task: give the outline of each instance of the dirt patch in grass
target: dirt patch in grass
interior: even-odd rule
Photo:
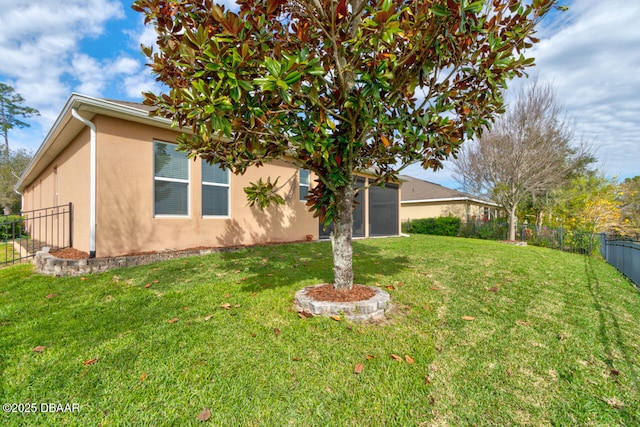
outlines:
[[[307,291],[307,294],[318,301],[339,302],[351,302],[367,300],[371,298],[375,295],[375,291],[369,287],[361,285],[353,285],[352,290],[338,290],[334,288],[332,284],[325,284],[325,285],[317,287]]]

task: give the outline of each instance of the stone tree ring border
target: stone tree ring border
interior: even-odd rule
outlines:
[[[387,292],[377,287],[369,286],[375,293],[372,297],[366,300],[346,302],[319,301],[308,295],[307,291],[324,285],[323,283],[318,285],[310,286],[297,291],[295,295],[294,308],[297,312],[310,313],[316,316],[343,316],[348,319],[354,321],[380,320],[385,318],[385,312],[391,308],[391,297]]]

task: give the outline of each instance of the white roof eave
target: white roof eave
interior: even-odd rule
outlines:
[[[131,106],[74,93],[69,98],[29,164],[14,187],[21,193],[44,169],[82,130],[86,126],[72,117],[72,110],[76,110],[85,118],[90,120],[98,114],[113,117],[166,129],[177,130],[172,125],[172,121],[166,118],[150,116],[148,111]]]
[[[497,207],[501,207],[499,205],[492,202],[479,199],[463,197],[456,197],[454,198],[436,198],[432,199],[410,200],[405,200],[401,201],[401,204],[407,204],[428,203],[451,202],[470,202]]]

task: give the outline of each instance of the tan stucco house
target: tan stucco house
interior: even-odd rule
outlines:
[[[503,212],[499,205],[468,194],[433,183],[408,176],[402,176],[401,219],[405,221],[416,219],[433,218],[444,216],[454,216],[460,218],[463,222],[492,220],[502,216]]]
[[[223,247],[317,239],[327,234],[308,210],[304,197],[313,183],[313,175],[285,161],[276,161],[259,168],[251,168],[241,177],[199,160],[189,160],[183,153],[176,151],[176,138],[180,134],[167,119],[149,116],[149,108],[142,104],[107,100],[73,94],[68,101],[16,186],[17,191],[23,194],[23,212],[71,203],[73,210],[72,232],[73,247],[99,257],[113,256],[152,251],[175,250],[202,247]],[[389,184],[384,188],[370,187],[359,194],[359,209],[354,230],[355,236],[398,235],[400,228],[400,185]],[[243,189],[252,182],[269,177],[286,183],[280,193],[286,201],[286,205],[269,207],[263,211],[249,207]],[[366,186],[367,177],[365,173],[358,182]]]

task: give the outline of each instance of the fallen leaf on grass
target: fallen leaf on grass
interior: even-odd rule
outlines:
[[[368,360],[370,360],[376,357],[375,355],[367,355],[366,358]]]
[[[210,419],[211,415],[211,413],[209,409],[208,408],[204,408],[199,414],[198,413],[197,420],[202,422],[207,421]]]
[[[436,286],[432,286],[431,285],[430,290],[436,291],[441,290]]]
[[[341,317],[338,315],[333,315],[335,316],[331,316],[332,319],[336,321],[341,321]]]
[[[528,321],[526,321],[518,319],[516,322],[518,325],[525,326],[529,326],[532,324]]]
[[[144,288],[148,288],[151,287],[151,283],[146,283],[148,284],[145,284]]]
[[[205,317],[204,316],[204,320],[205,322],[210,320],[210,319],[214,317],[213,315],[209,315]]]
[[[497,293],[498,291],[498,287],[491,287],[493,288],[488,288],[487,291]]]
[[[401,357],[395,354],[392,354],[390,355],[394,360],[402,362],[404,360]]]
[[[395,286],[391,285],[386,286],[386,289],[389,290],[394,290],[396,289]]]
[[[54,298],[58,295],[56,294],[52,294],[54,293],[46,295],[46,297],[44,298],[50,299]]]
[[[148,376],[146,373],[142,373],[144,374],[141,374],[140,378],[140,382],[141,382],[145,381]]]
[[[95,359],[91,359],[87,360],[84,362],[83,363],[84,366],[95,364],[98,360],[97,358],[93,358]]]
[[[475,320],[475,318],[470,316],[462,316],[461,318],[466,321],[471,321]]]
[[[291,361],[300,361],[303,359],[299,357],[295,357],[291,359],[293,360]]]
[[[172,324],[180,320],[178,319],[180,318],[174,317],[176,318],[173,318],[169,320],[168,321],[169,324]]]
[[[240,308],[241,306],[241,304],[236,304],[235,303],[234,308]]]
[[[159,282],[159,280],[153,280],[152,283],[154,284],[158,284]]]
[[[354,372],[355,374],[359,374],[363,371],[364,367],[365,366],[361,363],[357,363],[354,368]]]
[[[228,310],[231,309],[231,304],[227,303],[220,305],[220,308],[223,308]]]
[[[48,347],[44,346],[37,346],[32,349],[33,352],[37,352],[38,353],[43,351]]]
[[[625,406],[623,402],[621,401],[616,397],[611,397],[613,398],[603,398],[604,401],[608,404],[615,409],[620,409],[624,407]]]
[[[278,336],[279,336],[281,332],[278,328],[274,328],[274,330],[273,330],[275,335]]]
[[[416,363],[415,362],[415,360],[411,357],[409,355],[405,355],[405,359],[407,363],[412,364]]]

